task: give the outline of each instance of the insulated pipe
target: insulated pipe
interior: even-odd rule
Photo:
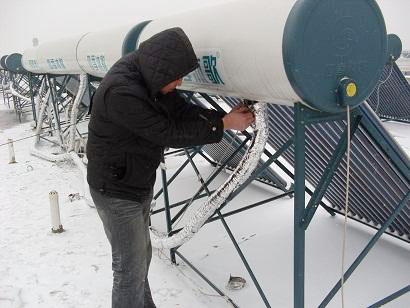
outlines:
[[[254,134],[251,143],[242,159],[234,171],[229,177],[208,199],[202,206],[189,220],[183,229],[179,232],[169,237],[164,233],[158,231],[151,227],[151,238],[152,246],[161,249],[168,249],[180,246],[189,240],[195,235],[210,216],[226,201],[230,194],[246,181],[255,169],[264,150],[268,136],[267,115],[267,105],[263,103],[258,103],[254,105],[255,123]]]
[[[83,178],[84,188],[84,197],[87,204],[91,207],[95,207],[93,200],[91,196],[89,187],[87,179],[87,171],[84,165],[84,164],[78,155],[75,151],[71,151],[69,154],[71,158],[76,165],[80,170],[82,174]]]
[[[44,116],[50,97],[50,93],[51,89],[49,89],[46,94],[44,100],[42,101],[41,108],[39,113],[38,122],[36,129],[36,133],[37,137],[35,138],[33,146],[30,149],[30,154],[37,157],[44,159],[48,161],[55,162],[64,161],[68,159],[69,157],[70,156],[65,153],[61,154],[57,154],[45,153],[44,152],[37,149],[38,141],[39,143],[44,117]]]
[[[39,122],[39,118],[42,101],[42,94],[44,90],[45,84],[45,79],[44,77],[41,83],[40,88],[35,99],[36,111],[37,112],[36,117]],[[38,124],[37,125],[38,127]]]
[[[31,104],[31,99],[22,95],[16,91],[13,87],[12,83],[10,82],[9,86],[10,90],[9,88],[10,95],[11,93],[12,95],[17,97],[27,102],[30,102]]]
[[[70,152],[74,150],[75,137],[76,131],[76,126],[78,111],[78,106],[80,103],[84,95],[87,83],[87,74],[82,74],[81,73],[80,78],[79,88],[77,93],[71,110],[70,123],[70,132],[68,146],[68,152]]]

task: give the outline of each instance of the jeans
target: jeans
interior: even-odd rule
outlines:
[[[112,263],[113,277],[112,300],[112,308],[154,308],[156,307],[152,299],[147,275],[151,259],[152,251],[149,233],[149,216],[150,206],[152,199],[152,190],[149,195],[141,197],[141,202],[120,199],[107,196],[96,190],[90,187],[90,191],[98,213],[103,223],[104,229],[112,248]]]

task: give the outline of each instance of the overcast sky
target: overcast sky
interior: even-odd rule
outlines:
[[[32,46],[32,38],[37,37],[40,42],[52,40],[56,37],[61,37],[98,30],[124,24],[133,23],[199,7],[214,5],[228,0],[208,0],[204,1],[194,0],[68,0],[0,0],[0,56],[14,52],[23,52],[23,50]],[[401,38],[406,49],[410,49],[410,0],[377,0],[385,17],[388,32],[398,34]],[[249,0],[257,5],[258,0]]]

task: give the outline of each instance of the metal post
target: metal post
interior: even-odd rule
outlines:
[[[171,233],[172,229],[171,215],[170,212],[169,199],[167,183],[166,167],[165,162],[164,156],[162,153],[161,163],[160,163],[162,179],[163,188],[164,204],[165,212],[166,216],[167,228],[168,235]],[[174,249],[170,249],[170,254],[171,262],[175,264],[176,264],[175,253]]]
[[[29,92],[32,106],[33,118],[37,127],[37,120],[35,104],[33,94],[32,74],[31,72],[30,72],[28,73],[29,85]]]
[[[294,142],[295,146],[295,181],[294,216],[294,308],[304,308],[304,282],[305,260],[305,230],[300,224],[305,208],[305,133],[304,108],[300,103],[296,103],[294,108],[295,112],[294,133],[295,138]]]
[[[63,148],[64,142],[61,133],[61,129],[59,115],[57,104],[54,91],[55,91],[55,89],[51,82],[49,75],[46,75],[47,80],[50,88],[50,93],[53,107],[55,119],[58,131],[58,133],[60,141],[60,144]]]

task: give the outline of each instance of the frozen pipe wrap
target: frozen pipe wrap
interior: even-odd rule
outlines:
[[[251,143],[242,159],[234,171],[229,177],[208,199],[194,215],[190,218],[188,222],[180,232],[169,237],[165,234],[158,231],[151,227],[151,238],[152,246],[161,249],[168,249],[183,245],[195,235],[206,221],[221,205],[228,198],[230,194],[248,179],[256,167],[263,152],[268,137],[267,114],[267,105],[262,103],[254,104],[255,121],[254,134]]]
[[[67,153],[59,154],[46,153],[38,149],[37,148],[38,143],[39,141],[43,123],[44,116],[50,95],[50,89],[49,89],[46,94],[44,100],[41,105],[41,109],[39,113],[38,122],[36,129],[36,133],[37,137],[36,137],[33,145],[30,149],[30,154],[32,155],[48,161],[54,162],[58,162],[67,160],[70,156]]]
[[[90,207],[95,207],[94,203],[93,203],[87,179],[87,171],[84,165],[84,164],[76,152],[73,151],[69,153],[73,161],[80,170],[82,174],[84,183],[84,196],[85,200]]]
[[[79,88],[72,107],[70,119],[70,131],[68,147],[68,152],[72,151],[74,150],[74,146],[76,130],[76,126],[78,111],[78,106],[82,99],[85,92],[87,81],[87,75],[85,74],[81,74],[80,77],[80,81]]]
[[[31,104],[31,99],[22,95],[16,91],[13,87],[12,83],[11,82],[9,88],[11,89],[9,90],[12,95],[21,99],[27,102],[30,102]]]
[[[8,90],[8,84],[7,84],[5,76],[4,76],[2,80],[1,86],[3,90],[6,90],[4,91]]]

